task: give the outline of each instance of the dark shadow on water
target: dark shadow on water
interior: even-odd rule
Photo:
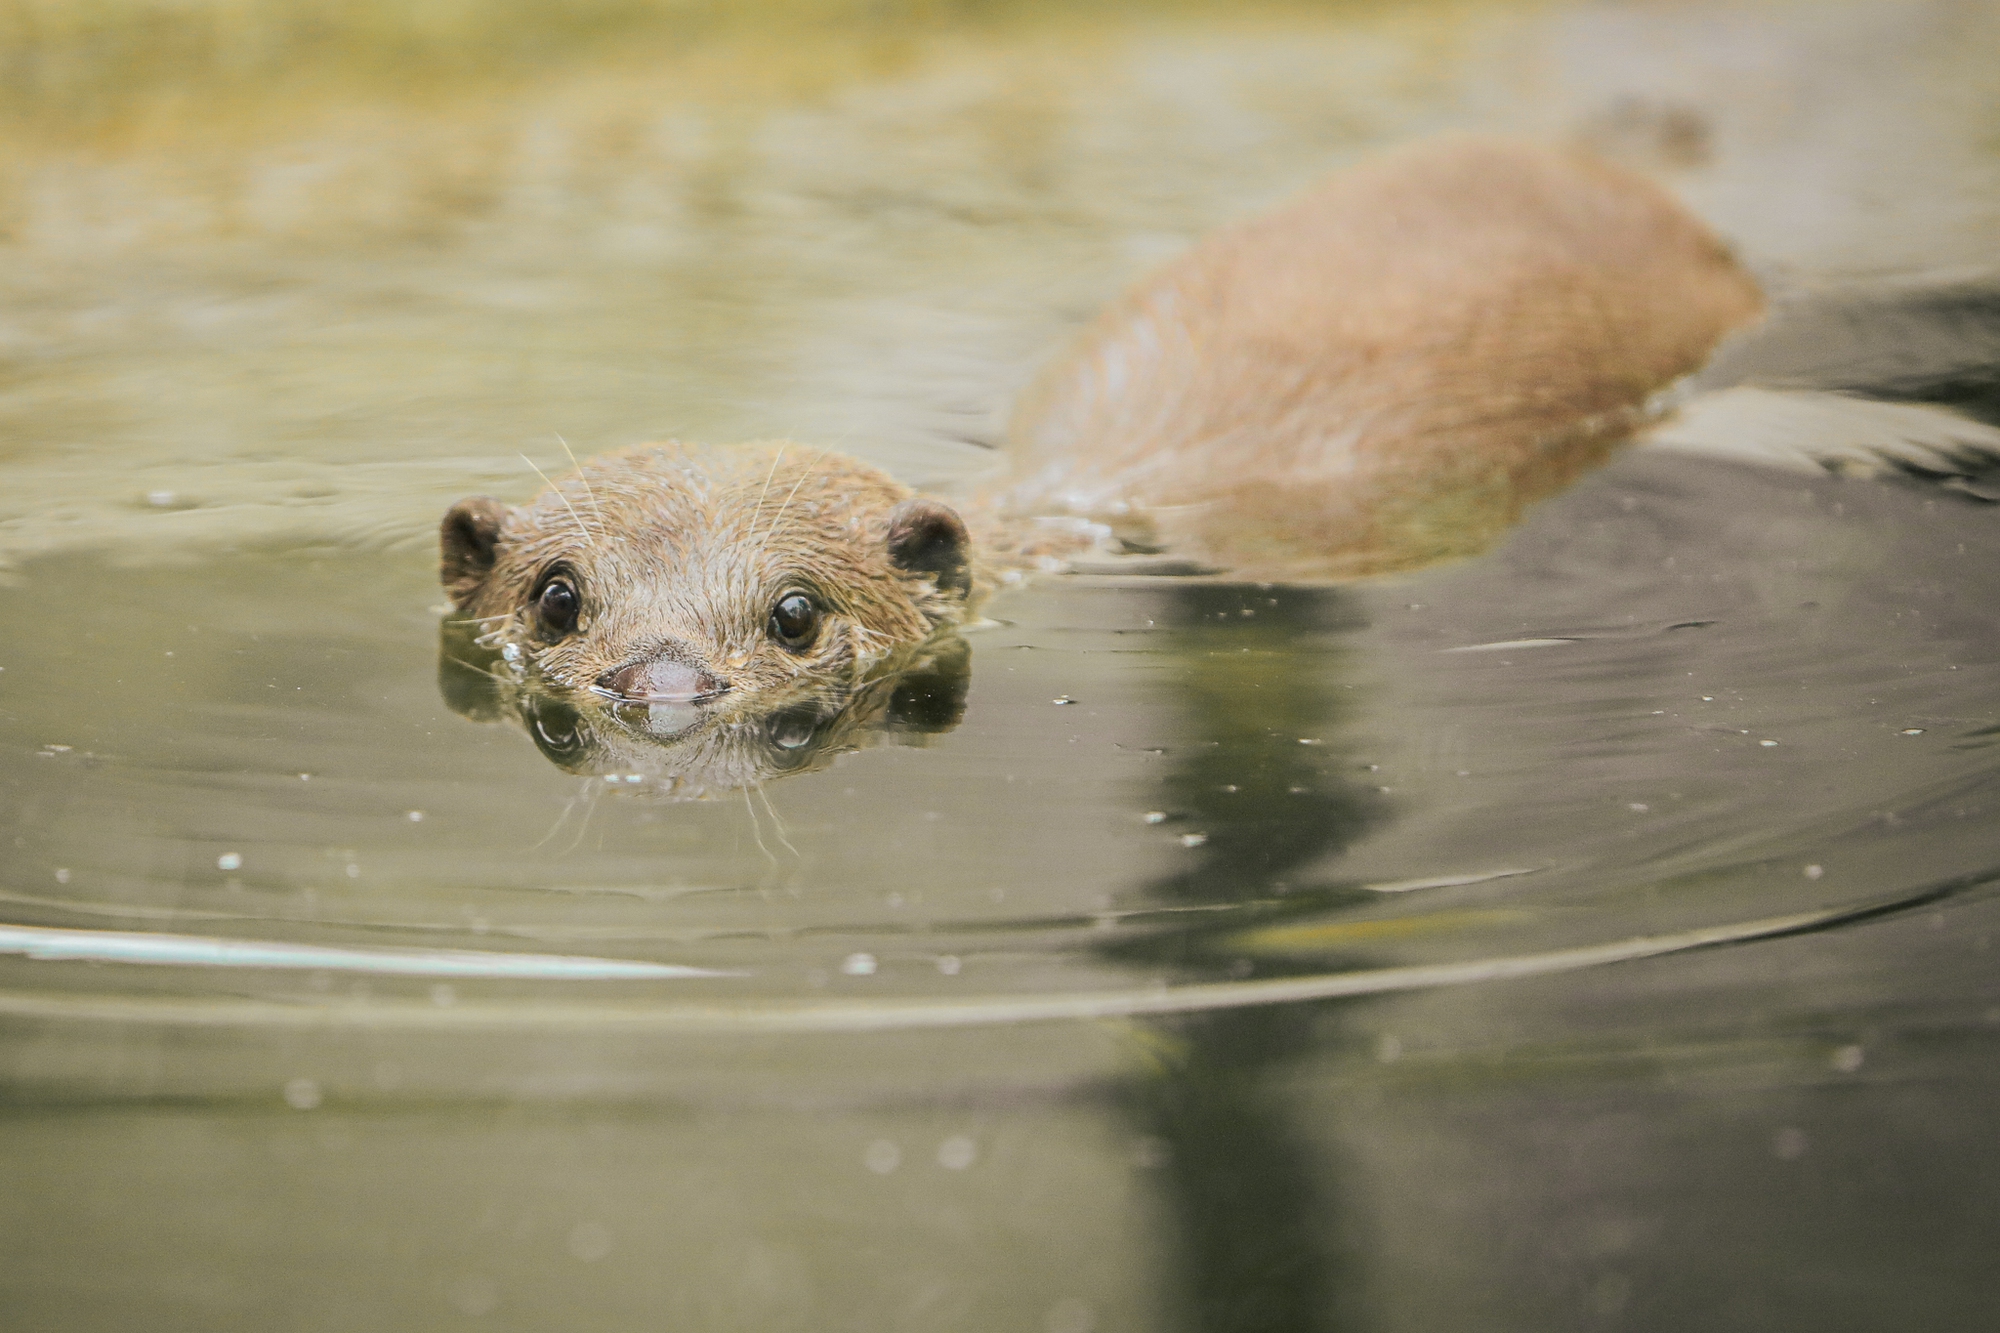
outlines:
[[[1244,909],[1179,915],[1180,926],[1107,951],[1126,963],[1211,978],[1250,975],[1251,960],[1231,956],[1229,942],[1248,918],[1263,923],[1325,910],[1357,896],[1352,889],[1317,890],[1293,881],[1312,864],[1351,845],[1387,817],[1388,807],[1359,760],[1338,743],[1343,680],[1338,634],[1360,624],[1350,602],[1337,592],[1194,585],[1173,590],[1159,616],[1183,669],[1176,733],[1185,739],[1162,783],[1142,798],[1204,836],[1186,869],[1146,885],[1146,898],[1158,906]],[[1120,1089],[1120,1109],[1140,1130],[1174,1221],[1180,1294],[1167,1302],[1191,1333],[1328,1333],[1355,1325],[1341,1313],[1356,1308],[1359,1276],[1342,1256],[1339,1201],[1327,1189],[1333,1166],[1308,1151],[1272,1078],[1313,1046],[1322,1006],[1291,1005],[1191,1015],[1155,1023],[1155,1069]],[[1287,970],[1260,962],[1259,976]]]

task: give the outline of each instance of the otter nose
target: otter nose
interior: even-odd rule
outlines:
[[[637,702],[689,702],[724,692],[727,684],[700,668],[670,659],[655,659],[607,672],[597,680],[600,687],[622,698]]]

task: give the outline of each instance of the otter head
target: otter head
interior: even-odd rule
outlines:
[[[484,623],[483,640],[501,647],[506,661],[573,695],[651,708],[656,735],[683,716],[690,727],[706,713],[756,709],[802,686],[842,679],[897,648],[920,643],[964,614],[971,588],[967,529],[951,509],[850,458],[789,443],[707,448],[666,443],[600,456],[517,509],[480,496],[456,504],[441,525],[442,581],[459,610]]]

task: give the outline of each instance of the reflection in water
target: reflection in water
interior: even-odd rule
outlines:
[[[517,720],[547,760],[570,773],[614,775],[674,796],[691,798],[755,788],[769,780],[821,769],[840,754],[881,742],[910,743],[955,728],[963,717],[971,654],[955,634],[879,660],[853,679],[821,681],[777,699],[759,696],[753,708],[726,696],[714,703],[614,704],[571,693],[555,693],[478,642],[476,622],[449,619],[439,627],[438,691],[452,711],[477,721]]]
[[[1325,911],[1354,890],[1308,890],[1289,881],[1305,867],[1348,846],[1384,817],[1383,798],[1336,742],[1341,659],[1330,634],[1360,627],[1358,611],[1337,591],[1196,585],[1173,589],[1162,617],[1184,666],[1179,685],[1182,746],[1158,793],[1145,796],[1200,830],[1190,868],[1150,883],[1148,895],[1174,907],[1230,905],[1272,920]],[[1268,1083],[1272,1072],[1311,1048],[1317,1007],[1297,1004],[1188,1015],[1159,1024],[1156,1070],[1122,1089],[1123,1108],[1164,1151],[1160,1176],[1178,1226],[1188,1327],[1201,1333],[1312,1333],[1334,1329],[1344,1281],[1327,1219],[1339,1215],[1324,1194],[1325,1170],[1312,1161]],[[1210,929],[1181,919],[1170,931],[1111,949],[1114,955],[1246,976],[1249,961],[1228,958],[1224,946],[1244,917],[1225,911]],[[1246,658],[1276,656],[1279,670],[1246,670]],[[1296,652],[1301,639],[1328,644],[1314,656]]]

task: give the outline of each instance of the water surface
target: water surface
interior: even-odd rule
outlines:
[[[433,524],[463,494],[522,498],[577,453],[650,438],[799,437],[947,486],[990,465],[1009,394],[1100,299],[1192,237],[1375,145],[1458,124],[1591,136],[1662,174],[1783,288],[1963,271],[1995,240],[1991,15],[1970,6],[1858,6],[1841,10],[1606,7],[1000,21],[846,40],[814,81],[768,77],[784,42],[589,56],[400,102],[373,83],[283,100],[237,87],[230,113],[60,134],[19,119],[0,343],[0,1078],[8,1120],[0,1304],[32,1328],[1434,1329],[1980,1327],[1993,1292],[1994,902],[2000,805],[1999,525],[1970,495],[1636,451],[1550,504],[1481,560],[1342,589],[1259,587],[1195,580],[1054,579],[1003,597],[925,685],[863,728],[771,747],[772,780],[690,799],[657,768],[566,751],[563,726],[479,705],[435,587]],[[1630,98],[1700,113],[1701,152],[1630,140]]]

